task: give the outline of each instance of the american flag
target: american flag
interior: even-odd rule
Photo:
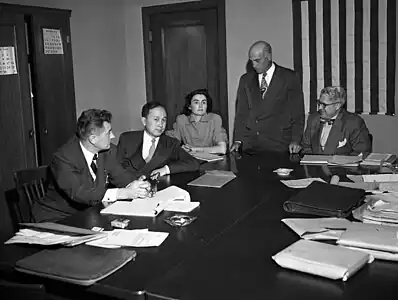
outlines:
[[[347,89],[347,110],[355,113],[395,115],[395,75],[396,47],[396,0],[292,0],[293,14],[293,28],[294,64],[295,70],[301,74],[306,113],[316,111],[316,100],[321,89],[326,86],[341,85]]]

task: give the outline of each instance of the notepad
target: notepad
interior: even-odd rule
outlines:
[[[344,282],[353,275],[367,263],[373,262],[373,257],[367,253],[319,242],[304,240],[299,240],[278,253],[272,257],[277,264],[284,268],[291,269],[328,278],[336,280],[341,278]]]
[[[371,165],[379,166],[383,160],[384,163],[392,163],[396,160],[396,156],[392,154],[386,153],[371,153],[360,163],[363,165],[368,165],[373,166]]]
[[[281,180],[282,183],[288,187],[293,188],[305,188],[313,182],[316,181],[322,182],[326,183],[325,182],[323,179],[319,178],[302,178],[304,179],[286,180]]]

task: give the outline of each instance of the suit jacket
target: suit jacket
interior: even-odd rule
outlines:
[[[234,140],[243,142],[243,149],[256,149],[262,151],[274,151],[281,152],[288,151],[288,145],[295,140],[298,144],[301,140],[304,127],[304,109],[303,94],[301,88],[300,79],[294,71],[282,67],[275,64],[275,70],[264,99],[261,96],[258,79],[258,74],[255,72],[250,72],[241,76],[237,93],[235,122],[234,131]]]
[[[98,153],[96,181],[94,181],[90,173],[89,168],[83,153],[79,142],[79,138],[75,136],[64,145],[53,155],[53,159],[50,167],[52,176],[47,192],[46,197],[39,202],[34,204],[33,209],[33,215],[37,221],[52,220],[56,220],[70,215],[100,202],[104,196],[107,189],[108,181],[117,187],[124,187],[137,178],[137,174],[131,173],[125,170],[116,160],[116,147],[114,146],[109,150]]]
[[[323,151],[320,145],[320,138],[322,130],[322,127],[320,123],[320,114],[316,113],[309,115],[302,143],[303,148],[302,153],[312,154],[339,155],[359,155],[361,152],[364,156],[368,154],[372,151],[372,147],[367,126],[362,118],[355,114],[342,109],[339,113],[333,124]]]
[[[152,170],[168,165],[171,174],[175,173],[195,171],[199,170],[199,162],[193,157],[180,147],[180,141],[174,138],[164,135],[164,134],[160,136],[156,149],[152,158],[147,164],[142,156],[143,135],[143,131],[130,131],[122,134],[119,138],[119,142],[117,146],[117,158],[124,168],[130,171],[139,173],[145,175],[149,175]]]

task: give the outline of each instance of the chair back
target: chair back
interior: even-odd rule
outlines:
[[[32,207],[35,202],[41,199],[46,195],[49,176],[48,177],[49,170],[48,166],[40,166],[40,167],[18,170],[14,172],[14,178],[16,189],[18,193],[18,201],[13,201],[12,205],[11,203],[13,216],[16,222],[16,223],[27,222],[36,222],[32,213]]]
[[[0,294],[2,295],[2,299],[6,300],[10,299],[11,300],[46,300],[46,293],[44,285],[40,284],[27,284],[5,281],[0,279]]]

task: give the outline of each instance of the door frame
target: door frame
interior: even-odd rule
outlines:
[[[151,36],[150,27],[151,29],[150,19],[152,15],[160,13],[165,13],[189,11],[198,11],[206,9],[215,9],[217,13],[217,23],[218,41],[219,45],[218,54],[219,90],[220,104],[220,108],[225,114],[227,118],[223,124],[228,133],[228,106],[227,81],[226,47],[226,29],[225,6],[225,0],[218,0],[216,1],[206,0],[204,1],[198,1],[181,3],[142,7],[143,40],[144,48],[145,75],[146,87],[146,94],[147,102],[153,101],[152,84],[152,51],[150,38]]]

